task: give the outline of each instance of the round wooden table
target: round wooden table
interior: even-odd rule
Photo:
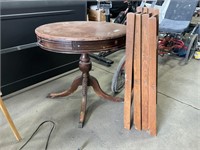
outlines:
[[[71,54],[81,54],[79,65],[79,68],[82,73],[82,75],[76,78],[72,83],[70,88],[60,93],[50,93],[49,96],[51,98],[67,96],[75,91],[78,87],[78,86],[82,85],[82,99],[81,110],[80,114],[79,127],[82,127],[84,122],[86,108],[87,98],[87,90],[88,86],[92,86],[97,95],[105,99],[113,101],[118,102],[122,101],[123,99],[117,97],[113,97],[105,93],[100,87],[98,82],[96,78],[90,75],[89,72],[92,68],[92,64],[88,54],[91,53],[105,51],[109,49],[116,48],[125,47],[125,39],[126,29],[125,25],[103,22],[81,21],[73,21],[71,22],[61,22],[46,24],[36,28],[35,32],[37,36],[38,43],[41,48],[46,50],[58,53]]]

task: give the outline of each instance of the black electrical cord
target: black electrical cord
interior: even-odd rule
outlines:
[[[24,145],[21,146],[19,150],[22,150],[28,143],[33,137],[37,132],[42,125],[46,123],[52,123],[53,125],[48,136],[45,148],[45,150],[47,150],[49,141],[51,134],[55,127],[55,123],[53,121],[49,120],[42,122],[37,128],[31,136],[24,144]]]

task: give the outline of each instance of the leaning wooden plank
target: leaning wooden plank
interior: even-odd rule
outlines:
[[[9,124],[12,131],[17,140],[20,141],[22,139],[16,127],[15,128],[15,124],[14,124],[12,119],[11,118],[9,113],[1,97],[1,91],[0,94],[0,108],[2,111]]]
[[[150,13],[154,16],[159,15],[159,9],[151,8],[149,8],[149,15]]]
[[[157,23],[156,22],[157,26],[157,34],[158,36],[158,31],[159,17],[159,9],[153,8],[149,8],[149,12],[150,16],[152,16],[156,17]]]
[[[136,8],[136,12],[138,13],[142,13],[143,11],[143,7],[140,7],[140,6]]]
[[[134,123],[135,127],[137,130],[141,130],[141,27],[141,14],[136,14],[136,19],[135,30],[136,28],[135,34],[134,57],[134,84],[133,90],[134,88],[134,94],[133,98],[134,102],[133,110],[134,110],[133,114],[134,118]]]
[[[142,12],[143,14],[147,14],[149,10],[147,7],[144,7]]]
[[[134,43],[133,38],[134,40],[135,24],[135,14],[131,13],[130,12],[127,16],[127,20],[126,35],[126,53],[125,70],[125,87],[124,104],[124,128],[129,129],[130,129],[131,123],[131,102],[132,84],[132,77],[133,69],[132,71],[133,59],[133,49]]]
[[[149,62],[149,113],[148,111],[149,117],[149,126],[150,134],[154,136],[156,136],[156,108],[157,90],[157,19],[156,17],[152,17],[150,18],[149,19],[149,42],[150,40],[149,45],[150,54],[149,52],[150,57]]]
[[[147,130],[148,128],[148,101],[149,97],[148,80],[148,76],[149,56],[149,47],[148,42],[150,42],[148,38],[148,20],[149,14],[143,14],[142,17],[142,129]]]

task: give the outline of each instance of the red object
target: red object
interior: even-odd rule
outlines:
[[[164,38],[158,40],[158,54],[162,56],[165,54],[170,53],[175,49],[183,49],[187,50],[187,48],[182,40],[179,39],[174,37],[169,36],[165,36]]]

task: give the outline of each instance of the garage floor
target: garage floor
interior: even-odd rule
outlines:
[[[15,139],[4,116],[0,112],[0,150],[17,150],[25,143],[42,121],[50,120],[55,122],[55,128],[49,142],[48,150],[124,150],[196,150],[200,149],[200,68],[199,61],[193,59],[188,65],[180,66],[180,58],[167,56],[162,58],[159,57],[158,74],[158,92],[157,115],[158,136],[152,137],[144,131],[140,132],[133,128],[129,131],[123,128],[123,103],[117,103],[103,100],[95,95],[93,91],[89,87],[86,121],[84,128],[78,128],[78,124],[81,99],[81,90],[80,88],[73,94],[65,98],[49,99],[45,96],[52,91],[61,91],[70,85],[75,76],[81,74],[77,69],[61,77],[39,85],[17,94],[3,97],[5,104],[13,119],[15,124],[23,138],[19,143]],[[123,54],[123,51],[119,51],[109,56],[116,63],[110,67],[105,67],[93,62],[93,69],[91,72],[100,82],[101,87],[107,92],[112,94],[110,87],[112,78],[118,62]],[[43,125],[38,132],[24,149],[29,150],[44,150],[48,134],[52,126],[49,122]],[[123,97],[123,91],[118,96]]]

